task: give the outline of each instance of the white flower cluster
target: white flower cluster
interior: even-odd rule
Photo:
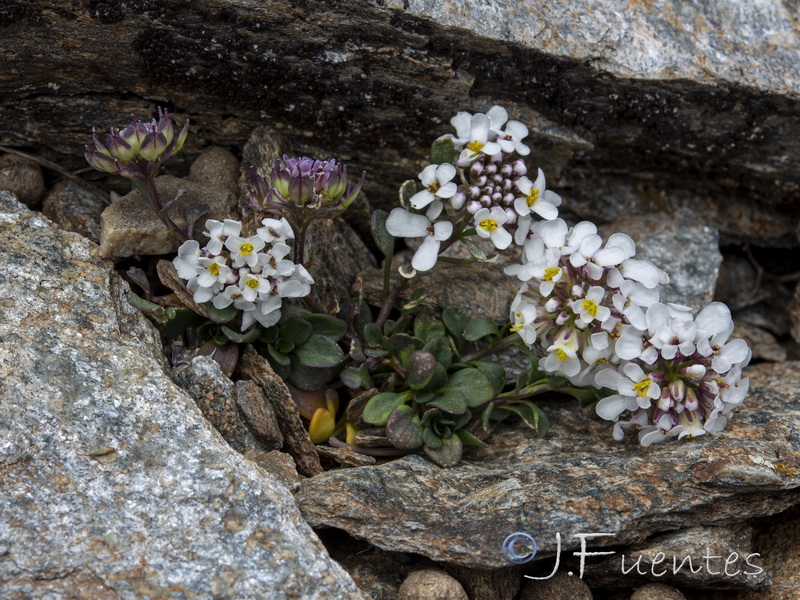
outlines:
[[[525,242],[536,217],[547,220],[557,218],[561,197],[547,189],[544,174],[540,168],[534,181],[527,177],[528,169],[521,157],[529,155],[530,149],[522,141],[528,134],[527,126],[517,121],[509,121],[507,111],[499,106],[494,106],[485,114],[460,112],[450,120],[457,133],[444,136],[452,140],[454,147],[453,163],[429,164],[418,176],[424,188],[409,199],[411,209],[397,208],[392,210],[386,224],[390,234],[397,237],[425,237],[412,259],[412,267],[418,271],[427,271],[435,265],[442,242],[465,237],[471,233],[490,240],[497,249],[504,250],[516,242],[519,246]]]
[[[199,304],[211,301],[215,308],[224,309],[232,305],[242,311],[242,332],[256,322],[267,328],[278,322],[283,298],[307,296],[313,279],[304,267],[286,258],[290,251],[288,241],[294,238],[294,232],[284,217],[279,220],[266,218],[254,236],[242,236],[242,222],[207,220],[205,233],[209,238],[207,245],[201,249],[198,241],[188,240],[182,244],[173,263],[180,277],[187,281],[186,286],[194,294],[193,299]]]
[[[669,437],[694,436],[723,429],[727,421],[725,415],[744,399],[749,381],[741,378],[741,370],[749,360],[751,352],[743,340],[728,340],[734,326],[727,306],[713,302],[694,317],[688,307],[661,304],[658,286],[668,282],[667,275],[649,262],[635,259],[635,242],[625,234],[613,234],[604,244],[593,223],[583,222],[570,229],[560,218],[533,226],[525,245],[523,264],[506,267],[506,274],[515,275],[524,282],[513,302],[511,312],[512,327],[530,348],[537,343],[546,353],[539,366],[545,371],[566,376],[574,385],[613,389],[616,393],[601,400],[595,408],[600,417],[615,421],[614,437],[621,440],[627,427],[639,426],[639,441],[645,446]]]

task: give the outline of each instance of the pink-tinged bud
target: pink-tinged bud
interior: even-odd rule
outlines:
[[[514,203],[515,199],[515,195],[512,193],[505,193],[502,198],[502,202],[507,205],[510,205]]]
[[[481,192],[479,187],[475,185],[471,185],[468,190],[467,193],[470,199],[475,199],[479,197]]]
[[[683,381],[679,379],[670,383],[668,390],[672,398],[679,402],[683,401],[686,391],[686,387]]]
[[[163,134],[150,131],[145,137],[140,149],[140,156],[148,162],[155,162],[165,151],[167,144],[166,140]]]
[[[576,284],[571,288],[570,295],[574,298],[579,299],[584,297],[585,291],[582,286]]]
[[[545,303],[544,307],[547,313],[555,313],[559,311],[563,308],[563,298],[553,296]]]
[[[501,175],[500,174],[496,174],[492,176],[492,180],[497,186],[501,185],[505,178]]]
[[[488,208],[491,207],[492,203],[491,197],[485,194],[484,194],[479,197],[479,201],[480,201],[482,205]]]
[[[503,196],[502,193],[498,192],[493,192],[490,197],[493,203],[498,204],[501,202]]]
[[[476,161],[471,165],[469,173],[471,178],[474,179],[480,177],[483,172],[484,168],[482,162]]]
[[[507,216],[507,223],[512,224],[516,223],[517,218],[518,216],[516,212],[511,208],[507,208],[506,207],[505,212]]]
[[[360,192],[364,181],[366,177],[366,171],[362,171],[361,177],[356,185],[350,192],[347,197],[342,204],[341,212],[343,211],[356,199]]]
[[[703,378],[706,373],[706,367],[700,364],[695,364],[687,367],[682,370],[682,375],[690,379],[698,380]]]
[[[189,126],[189,122],[188,118],[185,122],[183,127],[176,140],[173,152],[178,153],[183,147],[188,134]]]
[[[119,167],[117,161],[111,157],[95,150],[90,149],[89,146],[86,146],[86,151],[84,155],[87,163],[95,169],[104,172],[115,174],[119,173]]]
[[[473,214],[473,215],[479,211],[482,207],[482,206],[480,202],[476,200],[471,200],[467,205],[467,210],[469,214]]]
[[[564,312],[559,313],[557,317],[556,318],[556,324],[560,326],[563,325],[568,322],[572,318],[570,314],[566,311],[562,311]]]
[[[474,183],[479,187],[483,187],[487,185],[488,179],[484,174],[476,179]]]
[[[145,125],[141,123],[135,122],[125,127],[119,134],[132,149],[135,155],[137,155],[146,136],[147,132]]]
[[[97,151],[98,152],[110,157],[111,155],[107,148],[101,143],[97,135],[96,130],[93,129],[92,134],[93,141]]]
[[[528,170],[524,160],[518,159],[512,163],[513,170],[512,172],[515,177],[521,177],[527,174]]]
[[[301,175],[299,176],[293,177],[289,183],[289,197],[291,201],[298,205],[303,205],[310,198],[313,193],[313,182],[309,179]]]
[[[683,404],[687,411],[692,411],[696,410],[699,406],[698,398],[694,391],[690,388],[687,387]]]
[[[654,371],[650,373],[649,372],[648,376],[654,383],[660,384],[665,381],[666,378],[664,373],[661,371]]]
[[[487,175],[492,176],[496,174],[497,172],[497,164],[493,163],[490,163],[485,166],[485,171]]]
[[[671,395],[669,389],[665,388],[662,392],[657,404],[658,409],[665,411],[669,410],[673,404],[672,396]]]
[[[500,173],[506,177],[510,177],[513,173],[513,166],[510,164],[503,164],[500,170]]]
[[[454,196],[450,198],[450,203],[453,208],[458,211],[463,207],[466,201],[466,197],[464,193],[460,189]]]
[[[116,133],[108,136],[108,150],[113,157],[125,163],[134,158],[135,152],[125,140],[115,132]]]
[[[168,109],[158,108],[159,119],[157,125],[157,131],[163,134],[168,146],[172,142],[174,134],[174,125],[168,115]]]

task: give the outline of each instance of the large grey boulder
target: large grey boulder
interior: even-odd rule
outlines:
[[[125,300],[129,288],[98,255],[98,247],[81,236],[61,231],[2,192],[0,196],[0,233],[4,246],[0,259],[0,477],[0,598],[251,598],[362,598],[354,583],[330,557],[309,527],[303,522],[286,487],[231,448],[206,421],[195,404],[168,376],[155,329]]]

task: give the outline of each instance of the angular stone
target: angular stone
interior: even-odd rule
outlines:
[[[63,229],[78,233],[99,244],[100,236],[100,218],[106,204],[94,193],[76,184],[66,181],[62,181],[49,190],[43,202],[42,211],[45,216],[55,222]]]
[[[725,589],[736,590],[746,589],[761,590],[768,589],[772,582],[769,574],[760,567],[761,561],[752,545],[752,527],[748,524],[735,524],[726,526],[698,526],[655,536],[640,544],[622,549],[616,554],[591,567],[587,572],[586,579],[591,586],[636,586],[648,579],[677,586],[721,590]]]
[[[161,283],[173,291],[184,306],[205,318],[209,318],[208,310],[204,304],[195,303],[193,297],[193,293],[185,287],[185,280],[180,278],[172,261],[166,260],[159,260],[156,266],[158,276]]]
[[[263,469],[280,481],[292,492],[296,491],[303,477],[299,475],[294,461],[290,455],[280,451],[274,450],[267,452],[260,450],[251,450],[245,453],[246,458],[254,462]]]
[[[774,513],[800,501],[800,478],[792,475],[800,464],[800,439],[795,432],[797,403],[800,399],[800,363],[763,364],[747,369],[751,380],[750,394],[722,433],[642,448],[634,437],[618,443],[612,439],[610,423],[598,420],[591,409],[581,413],[571,400],[537,401],[550,418],[551,430],[543,440],[523,425],[501,427],[488,440],[489,448],[477,450],[456,467],[443,470],[419,456],[409,456],[378,466],[327,472],[302,485],[296,498],[303,514],[313,526],[335,526],[386,549],[414,552],[442,561],[477,567],[507,567],[501,549],[504,539],[513,532],[527,532],[535,538],[542,557],[556,552],[556,532],[562,535],[562,552],[579,546],[576,532],[609,532],[614,536],[595,540],[599,546],[636,543],[657,532],[690,526],[738,522],[747,518]],[[398,522],[413,527],[413,537]]]
[[[159,220],[150,204],[135,190],[115,201],[103,211],[101,219],[101,237],[100,252],[103,257],[120,259],[136,255],[160,255],[174,253],[181,244],[171,231]],[[228,190],[213,188],[184,179],[180,179],[169,175],[162,175],[155,180],[164,204],[175,198],[179,190],[184,190],[184,194],[177,199],[168,214],[179,227],[186,227],[184,211],[191,203],[209,206],[209,212],[197,222],[197,227],[201,229],[206,219],[216,219],[237,218],[235,211],[236,196]]]
[[[738,310],[734,315],[735,319],[767,330],[777,336],[783,336],[790,333],[792,325],[791,311],[790,306],[792,302],[792,292],[782,285],[776,282],[769,282],[762,284],[767,294],[763,300]]]
[[[303,425],[300,415],[285,383],[274,372],[267,361],[256,352],[251,346],[247,345],[241,357],[238,368],[238,373],[243,377],[251,379],[258,384],[275,411],[287,451],[295,460],[299,473],[311,477],[323,471],[315,447]]]
[[[6,195],[0,193],[0,231],[5,245],[0,259],[0,429],[0,596],[7,598],[73,597],[78,598],[256,598],[279,597],[308,598],[363,598],[349,577],[331,558],[297,512],[292,498],[283,485],[230,448],[208,424],[191,398],[167,376],[158,333],[126,299],[129,288],[100,257],[96,246],[79,235],[59,230]]]
[[[236,381],[236,403],[252,431],[257,435],[260,442],[268,447],[275,449],[282,448],[284,441],[275,412],[271,404],[266,398],[258,385],[251,381],[245,380]]]
[[[790,509],[767,519],[759,524],[759,530],[753,541],[754,549],[761,553],[760,564],[772,575],[772,585],[767,589],[759,591],[742,593],[732,597],[736,600],[800,600],[800,506],[795,506]],[[787,472],[793,472],[795,477],[800,477],[800,469],[793,468]]]
[[[376,461],[374,457],[356,452],[347,448],[339,448],[322,445],[316,445],[319,455],[337,463],[343,467],[353,467],[369,465],[373,465]]]
[[[46,191],[42,172],[40,166],[35,162],[13,154],[0,154],[0,190],[6,190],[16,197],[19,201],[31,208],[36,208]]]
[[[187,179],[203,186],[230,192],[237,196],[239,191],[239,180],[240,164],[235,155],[228,150],[217,146],[213,146],[204,150],[191,165],[189,175]]]
[[[260,447],[247,427],[237,409],[237,389],[234,383],[224,375],[218,363],[208,356],[196,356],[189,362],[174,369],[172,375],[174,381],[179,385],[194,399],[204,416],[231,446],[234,450],[243,453]]]
[[[342,219],[321,219],[313,222],[307,231],[305,258],[311,264],[315,281],[309,297],[324,312],[336,315],[342,302],[353,297],[353,284],[361,272],[376,266],[376,261],[367,247],[350,226]]]
[[[251,180],[251,170],[255,170],[257,174],[263,177],[268,177],[272,169],[283,153],[282,149],[283,143],[281,136],[276,133],[273,128],[265,125],[260,125],[251,132],[247,141],[242,150],[242,158],[239,179],[240,194],[239,201],[239,208],[245,222],[250,230],[254,230],[261,226],[261,221],[266,215],[255,212],[248,202],[248,195],[247,188]]]
[[[748,323],[736,320],[732,337],[743,339],[751,349],[752,353],[754,359],[760,359],[775,362],[781,362],[787,359],[787,354],[786,349],[782,347],[771,333],[764,329],[755,326]]]
[[[723,255],[723,261],[720,268],[714,299],[725,303],[733,311],[758,303],[769,296],[769,291],[759,284],[758,274],[750,261],[739,256]]]
[[[661,288],[661,301],[685,305],[699,310],[712,301],[722,258],[719,249],[719,234],[715,229],[699,222],[695,213],[682,212],[667,218],[661,215],[621,217],[612,224],[601,229],[605,237],[616,232],[628,234],[634,241],[637,249],[636,258],[650,261],[669,275],[670,282]]]

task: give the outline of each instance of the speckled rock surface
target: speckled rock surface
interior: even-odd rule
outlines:
[[[719,235],[717,230],[700,222],[695,214],[684,211],[675,215],[655,214],[646,216],[622,217],[603,229],[606,237],[615,232],[627,233],[634,240],[637,249],[636,258],[650,261],[668,274],[671,280],[661,288],[661,301],[690,306],[698,311],[713,300],[722,257],[719,250]]]
[[[231,447],[241,453],[261,448],[251,433],[237,407],[237,391],[234,382],[224,375],[219,364],[208,356],[196,356],[188,363],[176,367],[172,374],[173,380],[193,398],[207,420],[222,436]]]
[[[593,600],[592,592],[584,581],[570,573],[558,572],[553,577],[543,581],[525,580],[523,586],[520,600]]]
[[[398,590],[397,600],[468,600],[467,595],[460,583],[454,578],[440,570],[432,569],[425,569],[412,572],[403,582]]]
[[[100,237],[100,217],[106,205],[92,192],[80,186],[70,182],[65,181],[57,184],[49,190],[43,202],[42,211],[45,216],[58,224],[61,228],[78,233],[99,244]]]
[[[317,538],[301,518],[284,486],[228,447],[209,426],[189,396],[174,385],[165,371],[155,330],[125,299],[128,288],[97,255],[97,246],[76,234],[62,232],[6,195],[0,193],[0,233],[4,241],[0,272],[0,487],[0,598],[138,599],[143,598],[362,598],[345,572],[331,560]]]
[[[183,3],[152,1],[145,4],[114,1],[63,4],[61,0],[5,0],[0,18],[8,103],[0,119],[0,139],[19,145],[41,143],[73,156],[89,139],[90,129],[124,125],[128,114],[146,115],[166,99],[193,122],[188,153],[212,143],[226,147],[242,145],[254,127],[267,123],[286,139],[286,152],[336,157],[368,171],[367,190],[375,207],[389,207],[402,180],[415,177],[431,142],[458,110],[482,110],[499,100],[531,127],[532,160],[553,178],[570,178],[563,190],[566,200],[579,199],[590,218],[601,206],[617,209],[608,221],[627,210],[619,204],[623,188],[637,214],[687,203],[730,240],[797,246],[796,227],[800,197],[800,79],[797,75],[797,5],[783,0],[683,2],[679,0],[656,2],[497,0],[332,0],[323,4],[280,0],[199,0]]]
[[[416,455],[385,464],[325,473],[302,485],[296,498],[305,517],[314,526],[335,526],[386,549],[415,552],[439,560],[470,566],[508,566],[500,550],[504,539],[513,532],[528,532],[535,537],[542,557],[556,550],[556,533],[562,533],[562,551],[580,546],[576,532],[609,532],[615,535],[597,540],[599,546],[637,543],[656,532],[697,525],[737,522],[752,516],[772,514],[800,501],[800,432],[797,427],[797,411],[800,406],[800,364],[791,362],[750,367],[751,389],[748,399],[721,434],[642,448],[634,437],[620,443],[611,439],[611,427],[590,412],[582,413],[568,400],[538,403],[550,417],[552,428],[544,439],[537,438],[525,426],[505,426],[488,439],[490,447],[474,451],[459,466],[444,470]]]

